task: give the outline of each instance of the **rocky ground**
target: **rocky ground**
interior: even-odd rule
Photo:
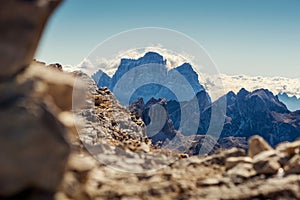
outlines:
[[[99,88],[94,95],[96,110],[93,115],[92,111],[87,115],[89,119],[93,116],[100,121],[100,126],[96,119],[83,128],[82,137],[83,146],[87,146],[88,151],[73,151],[69,159],[68,166],[59,190],[56,194],[56,199],[300,199],[300,141],[289,143],[281,143],[275,150],[271,147],[259,136],[252,137],[249,141],[249,150],[247,154],[243,149],[234,148],[210,155],[195,156],[189,157],[185,154],[179,154],[162,151],[153,147],[147,138],[142,133],[143,122],[133,116],[117,102],[112,93],[107,88]],[[93,127],[102,129],[93,135],[93,131],[86,131]],[[94,137],[94,143],[85,140]],[[109,161],[104,158],[109,156]]]

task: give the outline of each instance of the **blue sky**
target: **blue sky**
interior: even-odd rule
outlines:
[[[186,34],[198,41],[208,52],[219,68],[220,72],[227,74],[240,74],[270,76],[300,77],[300,0],[294,0],[204,0],[128,0],[111,0],[107,1],[91,0],[86,1],[80,0],[66,0],[53,15],[44,33],[41,44],[36,54],[37,59],[49,63],[58,62],[64,65],[76,65],[82,61],[97,44],[117,33],[130,29],[144,27],[160,27],[173,29]]]

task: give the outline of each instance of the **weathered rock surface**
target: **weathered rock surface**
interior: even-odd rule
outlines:
[[[11,0],[9,1],[1,1],[0,14],[0,61],[1,59],[0,81],[8,80],[25,69],[31,63],[41,35],[48,18],[52,12],[61,1],[62,0],[38,0],[34,1],[16,0]]]
[[[59,107],[60,110],[65,111],[70,111],[72,108],[73,92],[75,81],[74,77],[70,74],[62,73],[58,70],[50,70],[43,66],[40,66],[35,63],[33,63],[31,67],[29,67],[27,71],[26,69],[25,74],[19,78],[25,81],[32,80],[35,84],[39,94],[42,96],[50,96],[55,104]],[[78,87],[75,89],[80,90]]]
[[[11,196],[26,191],[43,191],[48,194],[54,193],[62,177],[70,150],[70,146],[67,141],[67,137],[71,131],[59,117],[60,113],[71,109],[72,94],[74,78],[72,76],[41,67],[34,62],[25,72],[21,73],[9,82],[0,83],[0,90],[2,94],[0,98],[0,115],[1,123],[0,130],[1,134],[0,141],[0,157],[1,161],[0,172],[0,196]]]
[[[56,196],[56,199],[154,199],[247,199],[300,199],[300,175],[298,174],[285,172],[284,176],[278,176],[278,174],[263,176],[254,169],[252,158],[248,157],[237,149],[232,150],[227,150],[205,157],[198,157],[194,156],[176,161],[169,165],[159,170],[139,174],[129,173],[121,173],[108,166],[96,162],[88,172],[84,171],[84,175],[79,175],[81,170],[71,170],[65,174],[63,183],[59,191]],[[79,157],[82,161],[88,159],[87,163],[94,163],[93,158],[84,153]],[[223,162],[217,162],[223,159],[231,163],[232,167],[227,171]],[[79,166],[74,167],[74,161],[71,161],[73,168],[80,168],[80,162],[76,162]],[[84,166],[84,169],[89,169],[91,165]],[[269,156],[263,156],[267,161]],[[139,163],[137,158],[136,164]],[[110,155],[114,157],[117,155]]]
[[[253,163],[252,159],[249,157],[230,157],[227,159],[226,160],[225,166],[227,170],[230,169],[236,165],[240,163],[244,163],[251,164]]]
[[[0,198],[17,199],[51,199],[56,191],[64,173],[66,164],[70,150],[70,146],[67,140],[67,136],[70,131],[60,120],[58,116],[62,110],[69,110],[72,96],[73,84],[73,78],[65,74],[57,74],[51,70],[42,68],[35,62],[30,66],[39,40],[47,20],[54,8],[59,4],[60,0],[38,0],[34,1],[16,0],[9,1],[1,1],[0,12],[0,94],[0,119],[1,123],[0,130]]]
[[[1,108],[0,115],[1,122],[0,131],[0,164],[0,195],[8,196],[27,189],[32,188],[52,192],[54,191],[59,183],[64,172],[64,168],[69,152],[69,146],[64,137],[67,131],[64,127],[55,117],[47,104],[41,103],[35,99],[25,98],[19,100],[15,104]]]
[[[106,88],[97,88],[93,80],[83,73],[76,72],[76,77],[85,83],[87,93],[85,99],[82,99],[83,103],[80,103],[81,106],[74,108],[75,120],[80,140],[84,146],[97,160],[117,170],[134,173],[139,173],[160,168],[177,159],[177,155],[175,154],[168,158],[165,153],[162,155],[155,153],[156,149],[151,143],[151,139],[146,136],[145,131],[145,125],[142,119],[131,113],[125,107],[121,106],[112,93]]]
[[[258,136],[254,136],[249,139],[249,149],[248,153],[250,157],[253,157],[259,153],[262,153],[260,152],[264,151],[272,150],[272,147],[269,146],[269,145],[262,137]]]

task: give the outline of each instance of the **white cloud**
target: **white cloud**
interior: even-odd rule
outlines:
[[[215,99],[225,94],[230,91],[237,93],[242,87],[250,91],[263,88],[268,89],[276,95],[284,92],[291,96],[295,95],[300,99],[300,78],[268,77],[257,76],[237,75],[231,75],[219,74],[213,75],[199,74],[199,81]],[[194,58],[184,52],[176,53],[168,50],[160,46],[154,46],[141,49],[135,49],[124,51],[119,52],[113,59],[98,58],[93,62],[87,59],[83,60],[78,66],[67,69],[67,71],[76,70],[82,70],[90,75],[94,73],[99,69],[103,70],[105,72],[110,76],[112,76],[116,70],[119,65],[122,58],[126,58],[137,59],[141,57],[146,53],[150,51],[156,52],[163,56],[167,61],[167,68],[171,69],[172,68],[179,66],[186,62],[190,63],[193,66],[195,66]],[[223,85],[219,84],[222,80]]]
[[[167,61],[167,68],[171,69],[172,68],[179,66],[186,62],[191,63],[189,64],[193,65],[193,57],[183,52],[180,53],[180,55],[178,54],[161,47],[162,46],[155,46],[151,47],[147,47],[142,49],[135,49],[124,51],[120,51],[113,59],[101,58],[96,58],[95,61],[92,61],[87,58],[78,65],[79,66],[74,67],[74,69],[81,69],[86,70],[86,66],[88,62],[90,69],[93,67],[95,72],[99,69],[103,70],[105,72],[110,76],[112,76],[116,70],[119,65],[122,58],[126,58],[137,59],[145,55],[146,53],[151,51],[156,52],[163,56]]]
[[[204,81],[204,84],[208,91],[212,88],[217,79],[221,79],[224,89],[223,95],[224,94],[230,91],[237,93],[241,88],[245,88],[249,91],[253,91],[257,89],[262,89],[260,88],[268,89],[276,95],[280,93],[286,93],[290,96],[294,96],[300,97],[300,79],[298,78],[273,77],[252,76],[242,75],[229,75],[221,74],[218,77],[214,76],[209,76],[203,77]]]

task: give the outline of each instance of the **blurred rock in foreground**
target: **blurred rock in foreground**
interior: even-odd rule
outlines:
[[[32,60],[40,38],[49,16],[61,1],[62,0],[36,0],[32,1],[24,0],[11,0],[7,1],[1,1],[0,12],[0,56],[1,66],[0,75],[0,81],[7,80],[24,70],[30,64]]]
[[[0,130],[0,198],[23,199],[52,199],[62,178],[70,150],[70,146],[66,138],[70,131],[59,119],[60,112],[71,109],[72,95],[74,78],[65,74],[57,72],[40,67],[38,63],[34,63],[30,65],[44,27],[48,18],[60,1],[58,0],[37,0],[33,1],[17,0],[12,0],[8,1],[1,1],[0,12],[0,94],[0,119],[1,123]]]

